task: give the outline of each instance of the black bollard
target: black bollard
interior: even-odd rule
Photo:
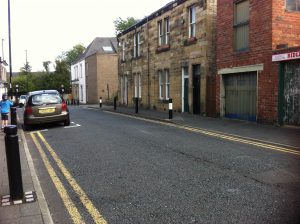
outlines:
[[[17,126],[15,125],[10,125],[4,128],[5,136],[6,157],[7,161],[8,175],[9,180],[10,196],[12,200],[19,200],[23,199],[23,186],[22,182],[21,165],[20,159],[19,146],[17,132]]]
[[[173,105],[171,97],[169,100],[169,119],[172,119],[173,117]]]
[[[11,107],[10,109],[11,121],[11,125],[17,125],[17,118],[16,107]]]
[[[99,107],[102,108],[102,97],[100,97],[99,100]]]
[[[140,98],[136,97],[135,100],[135,113],[138,113],[138,99]]]
[[[118,97],[114,97],[114,110],[116,110],[117,98]]]

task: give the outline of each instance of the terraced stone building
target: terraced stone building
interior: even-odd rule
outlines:
[[[215,43],[216,35],[216,0],[175,0],[156,11],[125,31],[118,35],[119,49],[119,95],[118,100],[121,105],[134,106],[134,98],[139,97],[139,106],[152,109],[163,110],[168,109],[168,99],[173,98],[173,110],[176,112],[189,112],[194,114],[198,114],[211,116],[215,115],[215,101],[216,47]]]

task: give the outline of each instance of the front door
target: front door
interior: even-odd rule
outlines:
[[[182,70],[182,112],[189,112],[189,82],[188,71],[188,67],[183,67]]]
[[[200,64],[196,64],[198,65],[193,65],[193,113],[196,114],[200,114],[200,80],[201,76],[200,71]]]

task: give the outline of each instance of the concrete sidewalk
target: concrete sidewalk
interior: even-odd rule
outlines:
[[[267,143],[271,143],[279,145],[283,145],[300,150],[300,127],[279,127],[277,126],[260,124],[252,122],[222,118],[217,118],[205,117],[198,115],[194,115],[186,113],[173,113],[173,119],[171,120],[168,119],[168,110],[164,111],[164,112],[139,108],[138,114],[135,113],[135,108],[129,107],[119,106],[114,110],[113,106],[102,105],[101,111],[102,110],[126,114],[142,117],[152,119],[184,125],[196,128],[208,130],[229,135],[242,137],[242,138],[255,140]],[[82,105],[82,106],[96,109],[100,109],[99,104],[92,105]]]
[[[19,129],[18,132],[19,142],[19,146],[21,165],[23,185],[24,192],[33,192],[34,198],[35,200],[32,202],[27,202],[23,199],[23,203],[15,205],[10,200],[10,205],[3,206],[5,203],[1,202],[0,207],[0,224],[40,224],[49,224],[53,223],[47,204],[41,189],[33,166],[32,159],[28,150],[27,144],[22,129]],[[5,134],[1,130],[0,137],[0,196],[2,201],[9,193],[9,187],[7,165],[5,145],[5,139],[4,141]]]

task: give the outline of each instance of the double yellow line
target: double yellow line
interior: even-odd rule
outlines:
[[[53,149],[40,132],[30,133],[31,136],[39,152],[49,174],[64,204],[74,223],[79,224],[85,223],[85,222],[69,195],[63,184],[57,175],[41,145],[39,139],[43,144],[52,157],[59,168],[60,171],[63,175],[76,194],[78,195],[81,202],[89,213],[96,224],[105,224],[107,223],[100,213],[93,204],[86,194],[79,185],[64,165]],[[37,136],[36,138],[35,133]]]
[[[133,115],[117,113],[115,112],[105,111],[105,112],[113,114],[117,114],[121,116],[128,117],[135,119],[149,122],[163,125],[180,129],[187,131],[204,135],[229,141],[237,142],[249,145],[255,146],[261,148],[278,151],[295,155],[300,156],[300,151],[287,146],[282,146],[278,144],[275,144],[264,142],[260,140],[244,138],[245,137],[229,135],[224,133],[220,133],[213,131],[199,128],[191,127],[174,123],[165,122],[157,120],[153,120],[151,119],[133,116]]]

